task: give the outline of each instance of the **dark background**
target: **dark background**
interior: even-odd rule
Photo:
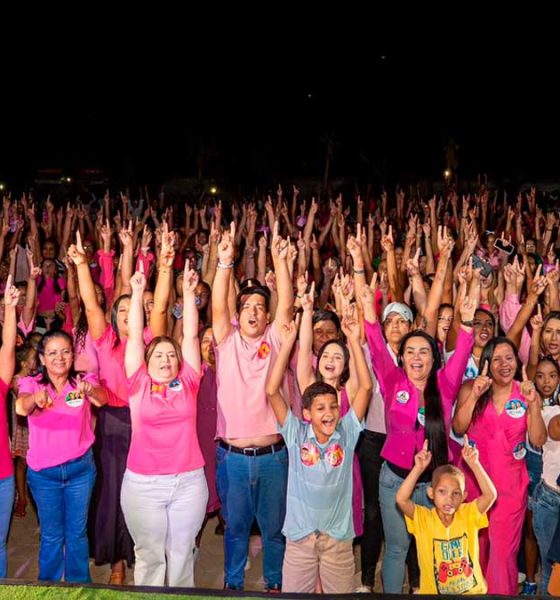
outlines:
[[[355,177],[364,182],[382,183],[440,177],[445,165],[445,147],[451,137],[458,143],[459,177],[474,178],[481,172],[515,181],[559,179],[558,75],[560,54],[552,14],[487,16],[487,9],[449,16],[445,11],[413,14],[399,4],[392,15],[356,9],[326,11],[322,6],[259,6],[243,11],[210,6],[204,15],[187,8],[120,15],[86,4],[77,13],[34,14],[33,23],[7,21],[2,61],[2,127],[0,149],[0,179],[13,184],[32,178],[40,168],[59,167],[71,172],[81,167],[103,167],[112,178],[151,183],[174,177],[210,177],[233,183],[255,183],[323,176],[327,142],[333,142],[332,177]]]

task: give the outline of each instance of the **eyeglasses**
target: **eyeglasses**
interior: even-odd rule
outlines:
[[[45,356],[50,359],[54,359],[58,356],[63,356],[61,357],[66,358],[70,357],[73,353],[74,352],[70,349],[66,348],[66,349],[57,350],[53,350],[46,352],[45,351]]]

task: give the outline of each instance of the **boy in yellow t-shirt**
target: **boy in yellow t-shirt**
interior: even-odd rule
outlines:
[[[452,464],[435,468],[427,494],[434,503],[433,510],[413,503],[412,496],[419,477],[431,463],[432,455],[425,440],[423,449],[416,454],[413,468],[397,492],[396,501],[405,518],[408,531],[415,536],[416,540],[420,570],[420,594],[486,594],[487,585],[480,568],[479,557],[478,530],[488,526],[487,512],[497,498],[496,488],[478,460],[478,451],[470,446],[466,435],[462,456],[471,469],[481,490],[481,495],[474,501],[463,504],[466,497],[464,474]]]

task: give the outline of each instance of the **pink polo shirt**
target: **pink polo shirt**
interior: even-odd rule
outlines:
[[[8,385],[0,377],[0,461],[0,480],[10,476],[14,474],[13,463],[11,456],[8,428],[6,400],[8,392]]]
[[[218,408],[217,427],[217,438],[246,438],[277,434],[277,420],[266,398],[265,387],[270,369],[280,348],[280,340],[274,323],[267,327],[263,335],[252,341],[242,338],[237,327],[233,327],[229,335],[215,348],[216,364]]]
[[[57,303],[61,301],[61,294],[54,289],[54,279],[50,278],[44,278],[44,285],[38,293],[38,306],[37,311],[39,314],[50,311],[54,311]],[[57,281],[58,285],[61,290],[65,289],[66,286],[64,278],[58,278]],[[38,279],[37,284],[43,279],[42,276]]]
[[[197,407],[197,396],[200,384],[201,377],[184,360],[178,377],[168,384],[160,384],[152,380],[147,371],[145,363],[128,379],[128,383],[132,429],[131,443],[126,467],[137,474],[152,475],[176,474],[198,469],[204,466],[204,461],[198,440],[196,427]]]
[[[374,371],[378,381],[385,404],[385,418],[387,430],[387,438],[381,454],[383,458],[404,469],[412,469],[414,462],[414,456],[422,447],[425,439],[424,412],[420,409],[418,391],[401,367],[397,366],[387,348],[379,322],[372,323],[365,321],[365,329]],[[442,402],[444,421],[448,437],[450,431],[452,415],[452,407],[462,383],[464,372],[471,353],[474,339],[472,332],[468,333],[461,328],[457,339],[456,350],[445,366],[437,372],[437,380]],[[450,460],[453,455],[449,452]]]
[[[37,407],[28,416],[29,438],[29,449],[27,453],[27,464],[34,470],[39,470],[59,465],[76,458],[83,456],[92,445],[94,440],[94,435],[91,425],[91,403],[78,392],[76,386],[67,381],[64,387],[58,394],[51,384],[39,384],[42,375],[26,377],[19,379],[18,394],[33,393],[46,389],[53,402],[49,408],[41,409]],[[98,380],[93,374],[86,374],[82,379],[98,386]]]
[[[124,362],[127,340],[126,338],[122,338],[116,347],[115,344],[117,337],[110,324],[107,324],[104,332],[101,337],[93,341],[96,350],[99,370],[99,377],[101,384],[106,388],[108,395],[108,400],[107,405],[115,407],[127,407],[129,404],[128,397],[129,391],[124,366]],[[147,344],[153,339],[153,335],[148,327],[144,329],[144,343]]]

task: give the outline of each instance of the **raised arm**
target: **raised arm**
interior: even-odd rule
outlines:
[[[168,305],[171,288],[173,284],[173,264],[175,257],[175,253],[174,246],[175,236],[174,232],[169,232],[167,223],[164,222],[162,236],[162,246],[158,262],[158,275],[154,295],[154,304],[150,319],[150,328],[154,336],[166,335],[167,331]]]
[[[195,299],[195,289],[199,280],[197,272],[193,270],[188,271],[186,266],[183,278],[183,331],[182,350],[183,358],[196,373],[200,373],[201,368],[200,357],[200,350],[198,334],[199,317]]]
[[[370,373],[360,341],[360,325],[354,314],[355,307],[349,306],[342,322],[342,329],[348,340],[357,375],[358,385],[354,395],[349,400],[358,420],[361,421],[365,416],[371,395],[373,385]]]
[[[144,360],[144,349],[143,330],[144,320],[143,293],[146,286],[146,279],[143,272],[136,272],[130,280],[130,285],[132,292],[128,317],[128,330],[129,330],[125,355],[125,372],[127,377],[131,377],[140,367]]]
[[[497,491],[492,481],[482,466],[479,461],[479,453],[477,449],[470,446],[468,440],[468,436],[464,435],[464,443],[462,451],[462,458],[469,466],[475,477],[481,492],[480,496],[477,497],[476,501],[478,510],[481,514],[487,512],[494,503],[497,497]]]
[[[279,353],[275,361],[266,385],[266,392],[267,398],[275,414],[277,420],[281,427],[284,425],[288,411],[288,406],[280,391],[282,383],[289,361],[295,340],[297,336],[298,327],[297,322],[292,321],[278,328],[281,341],[281,345]]]
[[[547,439],[547,429],[543,419],[541,407],[542,402],[540,396],[536,390],[534,383],[528,378],[525,366],[522,367],[523,380],[520,387],[521,394],[526,401],[528,406],[527,421],[527,425],[528,437],[531,444],[538,447],[542,447],[545,443]]]
[[[230,312],[228,308],[228,296],[230,285],[230,278],[232,270],[234,266],[234,251],[235,225],[232,221],[229,231],[224,231],[220,242],[218,246],[218,261],[216,274],[212,289],[212,314],[213,336],[218,346],[227,336],[230,332],[232,327]]]
[[[308,386],[316,381],[315,374],[313,370],[312,363],[313,328],[312,324],[315,284],[313,282],[308,293],[302,295],[301,302],[303,310],[303,314],[301,322],[299,348],[297,362],[297,380],[300,391],[305,390]]]
[[[275,222],[274,226],[271,250],[276,278],[276,283],[278,294],[278,304],[275,316],[275,323],[279,327],[289,323],[292,319],[293,305],[294,300],[293,295],[292,279],[289,273],[287,261],[288,255],[288,240],[283,240],[278,234],[279,223]]]
[[[414,517],[415,508],[415,504],[412,498],[418,479],[430,464],[432,460],[432,455],[428,448],[428,441],[426,438],[422,450],[415,455],[414,460],[414,466],[397,491],[395,500],[402,513],[411,519]]]
[[[480,375],[474,380],[469,380],[463,383],[459,392],[457,405],[452,424],[454,432],[458,435],[464,435],[470,426],[474,409],[478,400],[492,385],[492,381],[488,374],[488,362],[485,362]]]
[[[100,338],[103,334],[106,328],[105,315],[97,300],[94,284],[79,233],[78,231],[76,235],[77,242],[68,249],[68,254],[76,266],[77,269],[80,294],[86,310],[86,316],[88,323],[89,332],[94,340]]]
[[[4,383],[9,387],[14,373],[16,360],[15,353],[17,326],[16,307],[18,303],[20,294],[19,290],[13,285],[11,276],[8,276],[4,297],[5,315],[2,333],[2,345],[0,349],[0,377]]]

